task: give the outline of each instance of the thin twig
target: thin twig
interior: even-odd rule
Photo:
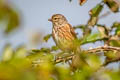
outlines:
[[[117,59],[105,61],[105,63],[101,66],[105,66],[109,64],[110,63],[116,62],[120,61],[120,58],[117,58]]]
[[[71,60],[72,60],[72,59],[74,56],[74,54],[72,54],[66,57],[59,57],[56,59],[55,59],[54,63],[56,64],[61,62],[65,62]]]
[[[105,18],[106,17],[112,13],[109,11],[108,11],[106,12],[99,17],[99,19]]]
[[[119,47],[107,46],[102,46],[97,48],[86,50],[90,53],[93,53],[103,51],[114,51],[112,50],[120,51],[120,48]]]

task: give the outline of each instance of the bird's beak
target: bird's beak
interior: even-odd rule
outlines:
[[[52,22],[52,19],[49,19],[47,20]]]

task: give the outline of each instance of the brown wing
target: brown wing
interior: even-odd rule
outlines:
[[[61,39],[65,39],[70,41],[76,39],[77,37],[75,32],[74,31],[74,30],[70,24],[66,24],[63,26],[58,28],[57,26],[56,28],[54,27],[53,33],[55,31],[57,35],[57,37],[60,37]],[[55,38],[54,34],[53,37],[54,38]]]
[[[77,38],[76,34],[73,28],[70,24],[65,24],[64,26],[59,28],[60,29],[59,33],[61,30],[61,32],[65,39],[66,38],[68,40],[73,40]]]
[[[73,27],[69,24],[70,28],[70,30],[71,34],[75,37],[73,38],[77,38],[76,34]]]

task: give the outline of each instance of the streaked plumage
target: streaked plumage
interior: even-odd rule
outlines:
[[[77,39],[75,32],[73,28],[68,22],[67,20],[63,15],[59,14],[54,14],[56,15],[53,15],[51,19],[48,20],[51,21],[53,25],[52,31],[52,35],[54,40],[56,44],[61,50],[66,51],[71,51],[75,48],[74,41],[75,40]]]

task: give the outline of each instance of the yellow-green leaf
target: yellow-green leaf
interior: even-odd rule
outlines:
[[[9,13],[9,16],[7,28],[6,27],[5,33],[8,33],[12,31],[17,28],[18,28],[18,27],[20,23],[18,22],[20,22],[19,19],[18,13],[14,12],[16,11],[11,10]]]
[[[46,42],[51,38],[52,34],[49,34],[47,35],[43,38]]]
[[[21,45],[23,46],[20,46],[16,49],[14,57],[19,58],[25,58],[27,54],[27,50],[26,50],[25,46]]]
[[[12,8],[11,9],[10,5],[5,4],[7,3],[1,2],[0,3],[0,20],[4,20],[5,21],[7,25],[5,26],[3,27],[5,27],[5,31],[3,32],[8,33],[19,27],[19,23],[20,25],[19,21],[20,22],[18,13]]]
[[[58,50],[59,48],[56,46],[52,46],[51,50],[54,51]]]
[[[120,26],[120,22],[114,22],[112,28],[117,27],[119,27]]]
[[[120,40],[111,40],[110,43],[111,47],[112,46],[120,47]]]
[[[4,49],[2,59],[3,61],[7,61],[10,60],[13,56],[13,49],[12,49],[10,44],[7,44]]]
[[[107,30],[106,26],[102,25],[97,25],[98,30],[100,33],[102,38],[104,38],[108,37],[108,28]]]
[[[92,16],[97,17],[99,15],[103,8],[103,5],[101,4],[97,4],[94,8],[89,11],[89,14]]]
[[[112,28],[116,28],[115,32],[115,36],[116,35],[120,36],[120,22],[115,22],[112,27]]]

